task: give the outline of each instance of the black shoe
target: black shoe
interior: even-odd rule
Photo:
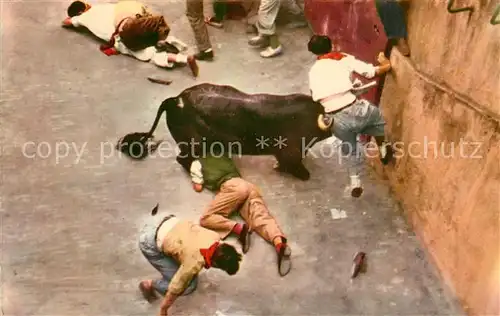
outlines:
[[[194,57],[196,60],[207,61],[212,61],[214,57],[214,54],[212,50],[208,51],[201,51],[194,55]]]
[[[244,254],[247,253],[250,247],[251,239],[250,240],[251,234],[251,233],[247,224],[244,224],[243,227],[241,234],[240,234],[238,239],[242,246],[242,251]]]
[[[391,144],[385,144],[382,146],[385,146],[385,153],[383,156],[381,152],[380,155],[380,160],[383,165],[387,165],[393,158],[394,152]]]
[[[284,276],[288,274],[290,272],[291,268],[291,250],[289,246],[285,243],[281,248],[278,254],[278,271],[280,275],[280,276]]]

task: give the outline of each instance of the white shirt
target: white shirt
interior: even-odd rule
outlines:
[[[82,26],[87,28],[91,32],[98,37],[105,41],[109,41],[116,28],[114,23],[115,19],[115,11],[116,3],[104,3],[102,4],[95,4],[87,11],[78,16],[72,17],[71,20],[73,26],[77,27]]]
[[[356,97],[351,91],[353,87],[353,71],[367,78],[373,78],[376,73],[376,68],[374,65],[361,61],[350,55],[344,54],[348,56],[340,60],[326,59],[317,60],[309,71],[309,85],[312,95],[313,101],[319,101],[326,98],[329,99],[321,103],[325,108],[325,112],[331,112],[339,109],[355,101]]]
[[[159,228],[157,232],[157,236],[156,241],[158,249],[162,249],[162,245],[165,238],[168,233],[179,221],[178,217],[173,217],[164,222]]]

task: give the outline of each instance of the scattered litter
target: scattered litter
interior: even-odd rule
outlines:
[[[151,77],[146,78],[151,82],[160,84],[169,85],[172,83],[172,80],[167,80],[159,79]]]
[[[330,208],[331,215],[334,220],[338,219],[342,219],[347,218],[347,215],[345,211],[344,210],[340,210],[335,208],[331,209]]]
[[[353,279],[364,269],[366,254],[363,252],[357,252],[354,256],[353,263],[351,271],[351,279]]]
[[[215,316],[228,316],[226,315],[221,312],[217,310],[215,314]]]

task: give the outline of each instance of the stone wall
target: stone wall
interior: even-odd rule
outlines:
[[[397,142],[397,159],[394,165],[383,167],[375,160],[371,162],[378,172],[388,179],[396,196],[400,199],[409,219],[437,265],[444,279],[456,293],[469,315],[499,315],[500,275],[499,245],[500,175],[500,24],[495,26],[488,23],[498,2],[485,0],[456,1],[455,7],[473,5],[476,11],[471,15],[467,12],[451,14],[446,10],[446,1],[413,1],[409,13],[409,41],[412,52],[411,59],[405,58],[395,50],[392,54],[393,72],[387,76],[380,106],[387,121],[387,133],[392,141]]]

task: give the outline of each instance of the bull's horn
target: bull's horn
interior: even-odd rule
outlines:
[[[319,128],[323,131],[326,131],[330,129],[332,125],[333,121],[332,119],[330,122],[330,124],[326,125],[324,122],[324,115],[322,114],[321,113],[318,117],[317,123]]]

